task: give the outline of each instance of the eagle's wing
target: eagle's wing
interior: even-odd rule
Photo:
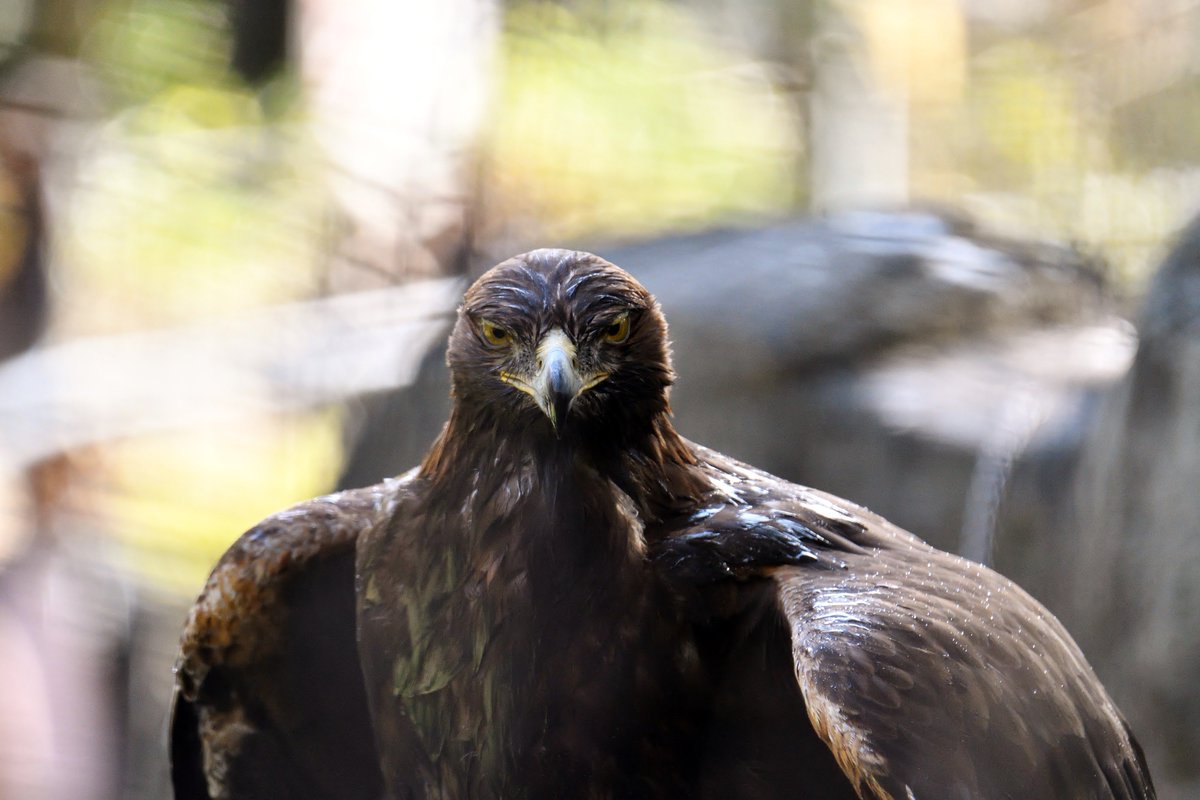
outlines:
[[[270,517],[243,535],[221,558],[192,609],[182,635],[171,724],[172,781],[178,800],[236,798],[376,798],[381,794],[379,772],[355,641],[354,544],[364,531],[385,524],[406,486],[404,478],[306,502]]]
[[[981,566],[936,551],[847,556],[845,570],[821,571],[789,566],[774,573],[780,607],[791,630],[795,673],[811,723],[863,797],[900,798],[1148,798],[1154,795],[1144,760],[1127,726],[1075,644],[1050,614],[1019,587]]]
[[[658,553],[659,564],[690,580],[719,585],[722,571],[743,595],[762,592],[765,578],[777,618],[790,633],[792,673],[790,686],[745,686],[747,698],[765,691],[784,699],[798,687],[809,721],[861,798],[1023,798],[1153,798],[1154,792],[1143,756],[1125,722],[1070,636],[1045,608],[1010,581],[980,565],[937,550],[868,511],[821,492],[795,486],[701,449],[716,483],[726,493],[667,541]],[[744,646],[784,646],[758,638]]]

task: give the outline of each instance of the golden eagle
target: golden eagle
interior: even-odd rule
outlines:
[[[177,798],[896,798],[1153,798],[1144,758],[1124,720],[1063,626],[1023,590],[984,567],[945,553],[850,502],[779,479],[683,439],[672,427],[668,397],[672,378],[665,321],[653,297],[630,274],[587,252],[540,250],[503,262],[467,291],[448,345],[453,404],[446,427],[417,469],[379,485],[317,499],[272,516],[243,536],[221,559],[192,611],[183,635],[172,731],[173,779]]]

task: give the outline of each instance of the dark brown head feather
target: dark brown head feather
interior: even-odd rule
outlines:
[[[471,442],[477,448],[490,437],[528,439],[531,447],[561,437],[563,447],[582,448],[601,462],[624,458],[634,461],[625,472],[659,471],[664,462],[691,463],[691,455],[669,423],[669,388],[673,381],[666,322],[654,297],[627,272],[590,253],[544,248],[511,258],[485,273],[468,289],[449,343],[447,361],[451,371],[454,407],[446,430],[471,431],[460,437],[444,434],[424,460],[423,474],[438,475],[448,463],[450,442]],[[528,396],[502,380],[502,371],[533,371],[537,341],[554,327],[563,330],[576,346],[578,362],[585,371],[605,372],[610,377],[580,396],[556,433]],[[603,341],[604,330],[623,314],[630,315],[630,337],[617,345]],[[512,336],[513,345],[503,348],[492,347],[481,337],[484,322],[500,327]],[[651,493],[635,490],[635,496]]]

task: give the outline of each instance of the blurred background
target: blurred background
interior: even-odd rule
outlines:
[[[1200,322],[1200,228],[1184,227],[1200,207],[1200,3],[1189,0],[509,0],[0,0],[0,798],[168,798],[164,725],[176,639],[189,603],[222,550],[260,517],[314,494],[373,482],[411,466],[438,429],[446,410],[442,342],[464,281],[502,258],[540,245],[591,249],[632,270],[660,297],[671,323],[680,380],[672,400],[684,434],[785,476],[858,500],[943,547],[995,565],[1045,601],[1075,634],[1145,744],[1163,798],[1200,797]]]

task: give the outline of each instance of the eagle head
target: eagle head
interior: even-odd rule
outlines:
[[[447,354],[456,404],[491,414],[525,430],[549,433],[560,438],[622,429],[668,412],[667,390],[673,380],[664,318],[653,296],[626,271],[590,253],[542,248],[507,260],[482,275],[468,290],[460,309]]]

